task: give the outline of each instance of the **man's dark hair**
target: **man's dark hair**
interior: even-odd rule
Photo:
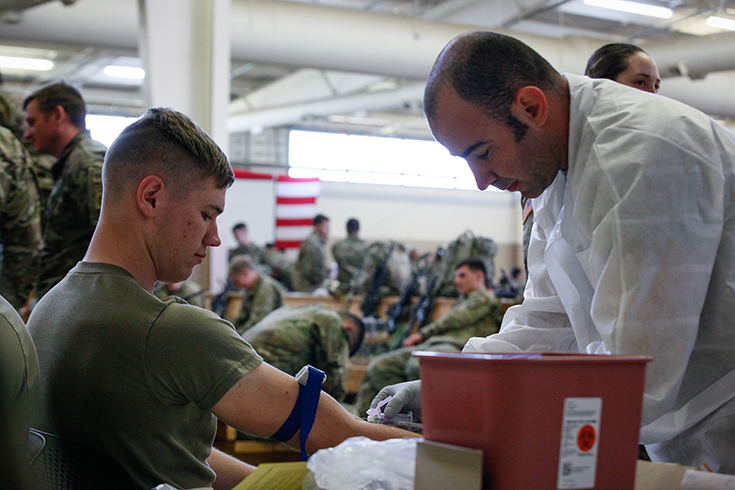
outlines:
[[[223,189],[231,186],[234,181],[234,173],[224,153],[210,136],[183,114],[168,108],[151,108],[147,113],[124,129],[107,150],[103,167],[103,193],[124,193],[126,184],[138,184],[145,176],[154,174],[163,177],[172,188],[182,195],[201,183],[204,178],[213,177],[218,188]]]
[[[443,89],[450,87],[464,100],[483,108],[489,116],[510,126],[517,141],[525,135],[528,127],[512,115],[510,108],[515,95],[520,88],[527,86],[534,86],[546,91],[561,92],[563,85],[563,77],[542,57],[538,53],[522,42],[514,38],[496,33],[483,31],[475,31],[460,35],[451,41],[439,55],[429,76],[424,94],[424,110],[428,119],[432,119],[436,113],[438,96]]]
[[[346,228],[348,233],[355,233],[359,231],[360,227],[359,221],[354,218],[352,218],[348,220],[346,224]]]
[[[326,216],[321,214],[318,214],[314,217],[313,222],[313,226],[317,226],[321,224],[326,221],[330,221],[329,220]]]
[[[67,114],[72,124],[76,127],[83,130],[86,129],[86,105],[79,91],[65,82],[61,81],[45,85],[33,92],[24,99],[23,104],[24,110],[31,101],[35,100],[40,111],[45,114],[51,113],[56,106],[61,106]]]
[[[346,311],[338,311],[339,315],[353,325],[354,328],[350,335],[350,347],[349,356],[354,355],[359,349],[364,339],[365,333],[365,326],[361,319],[355,315]]]
[[[233,234],[238,230],[245,229],[243,230],[247,230],[247,227],[245,223],[241,222],[239,222],[232,227],[232,230]]]
[[[611,43],[601,47],[594,52],[588,60],[584,74],[589,77],[594,78],[603,78],[612,80],[616,79],[618,75],[627,69],[629,65],[630,57],[635,54],[641,52],[645,53],[645,51],[636,45],[625,43]]]
[[[481,272],[485,278],[487,274],[486,267],[483,261],[475,258],[468,258],[461,261],[456,265],[455,270],[459,269],[460,267],[464,266],[468,267],[471,271],[476,272]]]

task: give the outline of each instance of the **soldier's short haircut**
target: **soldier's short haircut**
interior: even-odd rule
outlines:
[[[317,226],[326,221],[329,221],[329,218],[322,214],[318,214],[314,217],[313,222],[313,226]]]
[[[520,140],[529,127],[512,115],[510,108],[514,97],[518,90],[525,86],[534,86],[543,90],[561,93],[564,88],[563,78],[547,61],[531,48],[515,38],[492,32],[475,31],[463,34],[452,40],[439,55],[429,76],[424,94],[424,108],[427,118],[431,121],[436,115],[438,95],[447,87],[453,88],[460,98],[481,108],[491,117],[506,124],[513,130],[516,140]]]
[[[72,86],[62,81],[47,84],[39,88],[27,96],[22,103],[24,111],[31,101],[35,100],[40,111],[45,114],[51,113],[56,106],[61,106],[67,114],[72,124],[76,127],[83,130],[86,129],[86,105],[79,91]]]
[[[244,255],[237,255],[232,258],[229,263],[229,269],[228,273],[230,276],[237,275],[244,270],[250,270],[254,269],[254,264],[248,256]]]
[[[468,258],[461,261],[456,265],[455,270],[459,269],[460,267],[464,266],[468,267],[471,271],[476,272],[482,272],[483,276],[487,275],[486,267],[483,261],[475,258]]]
[[[237,222],[232,228],[232,232],[234,233],[238,230],[242,229],[247,230],[247,228],[246,224],[242,222]]]
[[[356,218],[352,218],[347,221],[346,226],[348,233],[354,233],[360,230],[360,226],[359,222]]]
[[[124,129],[107,150],[102,172],[103,184],[103,196],[108,193],[122,193],[129,184],[138,185],[143,178],[149,175],[159,175],[176,194],[183,197],[186,193],[199,186],[205,178],[213,177],[218,188],[223,189],[231,186],[234,181],[234,173],[224,153],[214,140],[184,114],[169,108],[151,108],[147,113]]]
[[[364,339],[365,333],[365,326],[361,319],[355,315],[346,311],[339,311],[338,313],[343,319],[348,321],[354,328],[350,335],[350,349],[349,356],[354,355],[359,349]]]

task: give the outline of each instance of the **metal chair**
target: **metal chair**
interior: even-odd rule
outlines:
[[[42,438],[45,442],[36,457],[33,465],[34,473],[43,490],[136,490],[135,486],[124,468],[116,461],[99,452],[79,443],[65,439],[53,434],[31,429],[31,433]]]
[[[29,456],[28,461],[28,466],[32,469],[38,457],[42,451],[45,446],[46,441],[42,434],[31,428],[29,432],[28,445]]]

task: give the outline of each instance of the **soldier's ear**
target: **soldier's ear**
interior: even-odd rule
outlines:
[[[155,175],[149,175],[142,180],[139,185],[137,191],[137,203],[139,208],[145,217],[150,218],[155,217],[158,211],[157,207],[158,201],[162,194],[164,189],[164,184],[162,179]]]

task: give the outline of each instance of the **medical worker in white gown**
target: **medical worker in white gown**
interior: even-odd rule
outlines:
[[[535,219],[528,255],[529,277],[523,304],[508,310],[500,332],[488,338],[470,338],[463,352],[551,351],[653,356],[654,361],[648,365],[640,439],[654,461],[675,462],[735,475],[735,135],[710,118],[686,105],[609,81],[556,73],[537,53],[515,39],[491,33],[468,33],[453,40],[438,58],[426,87],[425,108],[434,137],[454,154],[466,158],[481,190],[491,185],[533,198]],[[372,403],[394,394],[385,411],[389,417],[402,408],[420,410],[420,381],[386,387]]]

